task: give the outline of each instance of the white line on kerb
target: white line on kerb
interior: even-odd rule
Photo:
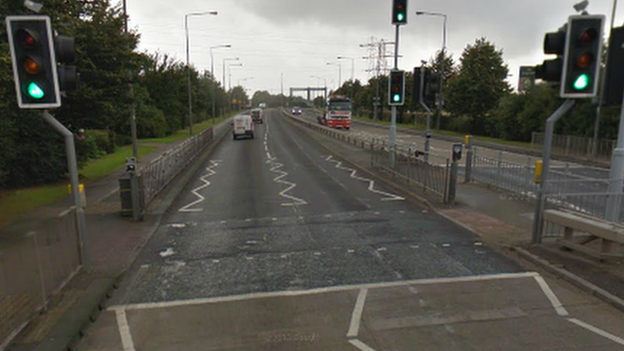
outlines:
[[[135,304],[111,306],[107,310],[114,310],[121,309],[130,310],[151,309],[198,305],[241,301],[255,299],[260,299],[278,297],[292,297],[353,290],[387,288],[398,287],[412,285],[426,285],[456,283],[482,281],[512,279],[532,278],[540,275],[535,272],[524,272],[520,273],[510,273],[486,275],[440,278],[388,282],[328,287],[305,290],[294,290],[273,292],[257,293],[229,296],[170,301]]]
[[[595,333],[612,341],[621,345],[624,345],[624,339],[609,333],[603,330],[586,323],[574,318],[570,318],[567,320],[575,324]]]
[[[116,318],[121,339],[123,348],[124,351],[135,351],[135,349],[130,331],[130,328],[128,323],[126,314],[124,309],[118,309],[114,312],[116,312]]]
[[[537,282],[555,309],[559,316],[568,316],[568,311],[563,306],[557,297],[546,282],[541,276],[537,275],[533,277]]]
[[[362,288],[364,289],[360,289],[356,302],[352,315],[350,326],[347,335],[348,338],[357,337],[359,330],[361,318],[368,290],[367,288]]]
[[[357,348],[362,351],[375,351],[375,350],[357,339],[350,339],[349,342],[350,343]]]
[[[204,184],[192,190],[192,192],[198,199],[186,205],[179,210],[179,212],[199,212],[203,211],[203,208],[191,208],[194,206],[204,201],[205,197],[200,194],[199,195],[199,191],[211,185],[211,183],[206,179],[212,176],[216,173],[213,168],[219,166],[220,161],[216,161],[210,160],[211,166],[206,168],[206,172],[210,172],[199,178]]]
[[[357,171],[353,169],[342,166],[342,162],[333,159],[333,155],[329,155],[326,159],[326,161],[331,162],[336,164],[336,168],[344,170],[351,172],[350,176],[355,179],[369,183],[368,190],[374,193],[385,196],[385,197],[380,200],[384,201],[402,201],[406,199],[403,197],[389,193],[378,190],[375,189],[375,184],[374,180],[369,179],[356,176]]]

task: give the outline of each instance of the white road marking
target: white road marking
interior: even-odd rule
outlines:
[[[349,342],[360,350],[363,351],[375,351],[375,350],[357,339],[350,339]]]
[[[364,182],[368,182],[369,184],[368,190],[374,193],[384,196],[385,197],[380,200],[385,201],[402,201],[406,199],[403,197],[375,189],[375,184],[374,180],[369,179],[360,177],[356,175],[357,171],[353,169],[347,167],[343,167],[341,161],[334,160],[332,154],[326,158],[326,161],[331,162],[336,164],[336,168],[350,172],[351,172],[350,177]]]
[[[368,292],[368,288],[362,288],[359,292],[354,309],[352,315],[350,326],[348,332],[346,336],[349,338],[353,337],[357,337],[358,334],[365,301]]]
[[[118,309],[114,312],[116,312],[116,318],[119,331],[122,343],[123,351],[135,351],[135,349],[130,331],[130,328],[127,320],[126,313],[124,309]]]
[[[195,201],[194,201],[179,209],[179,212],[202,212],[204,208],[191,208],[204,201],[205,197],[200,194],[199,195],[199,191],[211,185],[211,183],[206,179],[212,176],[216,173],[213,168],[218,167],[221,161],[210,160],[211,166],[206,168],[206,171],[209,173],[199,178],[204,184],[192,190],[193,194],[199,198]]]
[[[624,346],[624,339],[609,333],[603,330],[586,323],[574,318],[570,318],[567,320],[575,324],[595,333],[614,342]]]
[[[484,244],[481,242],[475,242],[474,245],[477,246],[481,246]]]
[[[171,227],[176,228],[184,228],[187,226],[183,223],[174,223],[170,225]]]
[[[280,297],[292,297],[353,290],[365,289],[372,289],[398,287],[413,285],[423,285],[444,284],[481,281],[532,278],[540,275],[535,272],[523,272],[521,273],[511,273],[457,277],[441,278],[376,283],[328,287],[305,290],[291,290],[274,292],[256,293],[229,296],[158,302],[145,303],[111,306],[107,310],[114,310],[121,309],[130,310],[153,309],[218,303],[242,301],[247,300]]]
[[[441,246],[447,248],[451,246],[450,244],[446,243]]]
[[[557,313],[561,316],[567,316],[568,314],[567,310],[563,306],[557,297],[546,282],[541,276],[537,275],[533,277],[537,282],[555,309]]]
[[[167,257],[171,256],[175,254],[175,250],[174,252],[173,248],[167,248],[167,249],[160,252],[159,253],[160,256],[164,258]]]

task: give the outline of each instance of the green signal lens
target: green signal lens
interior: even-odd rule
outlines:
[[[399,22],[403,22],[403,21],[405,17],[403,13],[398,13],[397,18],[397,19]]]
[[[400,95],[398,94],[394,94],[393,97],[393,101],[396,102],[400,102]]]
[[[575,81],[573,85],[575,90],[582,90],[586,89],[589,85],[589,76],[586,74],[581,74]]]
[[[39,85],[33,82],[27,86],[27,93],[31,98],[35,99],[39,99],[43,98],[45,94],[44,92]]]

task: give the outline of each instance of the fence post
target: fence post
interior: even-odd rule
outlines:
[[[501,179],[502,165],[502,157],[503,152],[501,151],[499,151],[497,163],[497,175],[499,179]]]
[[[569,149],[570,147],[571,139],[570,135],[566,135],[566,139],[565,154],[567,157],[569,154]]]
[[[450,177],[449,182],[449,203],[453,202],[456,196],[457,179],[458,171],[458,163],[455,159],[451,163]]]
[[[32,235],[34,240],[36,260],[39,273],[40,283],[41,292],[42,306],[43,311],[47,311],[47,303],[45,281],[41,259],[40,251],[37,238],[37,233],[33,231],[28,233],[27,235]]]
[[[450,180],[449,173],[449,161],[450,160],[446,159],[445,177],[444,184],[444,203],[449,203],[449,184]],[[428,166],[428,163],[426,163],[425,166]]]
[[[465,183],[469,183],[471,181],[472,171],[473,156],[472,145],[472,137],[468,135],[466,137],[466,146],[467,150],[465,168]]]
[[[531,139],[531,149],[535,148],[534,147],[535,142],[536,144],[536,132],[532,132]]]
[[[410,182],[411,158],[412,152],[411,148],[408,148],[407,163],[406,173],[408,184],[409,186]]]
[[[532,171],[533,159],[530,155],[527,159],[526,172],[526,182],[527,190],[530,190],[531,186],[531,185],[533,182],[533,173]]]

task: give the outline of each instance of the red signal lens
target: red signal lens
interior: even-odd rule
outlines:
[[[35,59],[31,57],[27,57],[25,61],[24,62],[24,70],[28,73],[34,75],[39,74],[41,71],[41,65]]]
[[[594,27],[586,30],[581,34],[579,38],[579,42],[582,44],[588,44],[592,41],[597,37],[597,33]]]
[[[592,54],[588,52],[584,52],[577,58],[576,65],[579,68],[583,68],[581,69],[587,68],[593,63],[594,59]]]
[[[29,49],[34,47],[38,45],[39,43],[38,37],[37,33],[34,32],[26,29],[19,29],[16,34],[16,36],[20,45],[24,48]]]

